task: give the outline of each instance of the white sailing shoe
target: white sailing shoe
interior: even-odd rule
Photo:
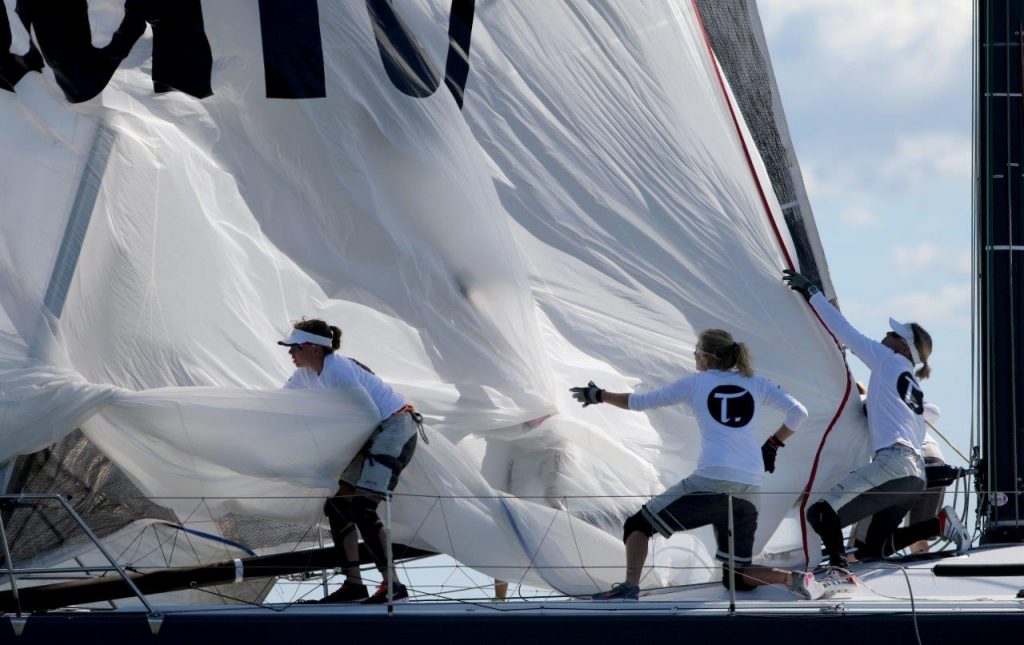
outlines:
[[[940,512],[938,516],[941,537],[948,539],[955,545],[957,555],[961,555],[967,551],[970,546],[970,536],[967,530],[958,518],[953,507],[946,505]]]
[[[815,579],[814,574],[810,572],[791,571],[790,578],[789,589],[807,599],[814,600],[822,597],[825,592],[823,585]]]
[[[839,567],[830,567],[827,575],[821,580],[820,584],[823,589],[823,596],[826,597],[841,593],[851,592],[856,590],[860,582],[859,578],[847,569]]]

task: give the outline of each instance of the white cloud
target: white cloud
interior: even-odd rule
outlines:
[[[898,268],[920,273],[928,270],[942,255],[937,247],[928,240],[914,245],[899,245],[893,248],[890,254],[890,259]]]
[[[806,41],[803,46],[818,50],[817,60],[829,61],[839,70],[852,64],[865,69],[885,70],[874,80],[885,85],[885,96],[918,94],[922,91],[941,87],[958,75],[969,74],[970,59],[964,60],[963,51],[970,51],[972,15],[971,3],[964,0],[890,0],[882,4],[859,0],[760,0],[758,4],[766,34],[770,41],[798,37]]]
[[[852,228],[863,228],[871,226],[879,221],[879,217],[871,210],[862,206],[852,206],[841,211],[838,216],[843,223]]]
[[[890,316],[900,320],[917,322],[927,329],[951,328],[969,329],[971,288],[969,283],[945,283],[933,289],[919,289],[877,300],[866,301],[857,297],[839,298],[843,313],[851,320],[866,323],[861,331],[872,337],[883,335],[887,321]]]
[[[970,249],[965,249],[959,251],[954,254],[952,262],[952,267],[958,272],[970,275],[972,271],[972,257]]]
[[[868,193],[861,187],[850,181],[851,177],[858,174],[849,172],[833,160],[829,160],[821,164],[827,170],[821,171],[815,160],[809,155],[803,158],[800,163],[801,171],[807,193],[812,203],[822,199],[839,197],[848,202],[858,204],[866,202],[869,198]]]
[[[894,318],[918,321],[927,329],[931,326],[964,326],[969,324],[971,312],[971,287],[969,283],[948,283],[935,290],[923,290],[911,292],[890,298],[886,302],[886,308]]]
[[[910,184],[916,186],[933,182],[937,180],[956,180],[969,182],[971,175],[971,142],[967,136],[950,132],[932,132],[902,136],[897,139],[893,150],[879,167],[878,171],[881,178],[893,184]]]

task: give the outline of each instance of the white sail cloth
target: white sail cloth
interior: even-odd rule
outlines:
[[[399,496],[394,506],[397,535],[508,579],[509,567],[564,592],[584,593],[619,579],[621,538],[551,507],[560,495],[637,495],[565,504],[582,516],[617,518],[694,466],[698,437],[693,419],[679,408],[644,414],[573,406],[566,389],[593,377],[610,389],[657,386],[693,368],[691,350],[701,328],[724,327],[751,347],[757,371],[780,383],[810,409],[811,420],[780,454],[778,472],[766,480],[757,545],[762,548],[807,484],[823,432],[835,425],[821,458],[817,481],[831,482],[857,460],[860,412],[841,409],[850,384],[838,348],[802,302],[778,282],[790,244],[772,195],[762,205],[757,182],[768,185],[746,131],[738,131],[693,7],[687,2],[478,3],[463,112],[444,87],[423,99],[398,92],[385,73],[364,2],[321,3],[319,17],[327,97],[296,100],[266,99],[257,3],[221,0],[201,5],[213,58],[212,95],[199,100],[179,92],[154,94],[149,76],[153,38],[146,32],[99,95],[75,106],[65,102],[50,70],[25,76],[12,93],[0,92],[1,251],[7,260],[0,315],[0,422],[4,458],[38,448],[79,426],[150,496],[186,515],[202,497],[213,515],[234,512],[312,522],[337,473],[376,423],[359,398],[273,391],[288,376],[287,358],[273,342],[298,315],[321,316],[345,329],[345,350],[368,364],[428,414],[433,442],[420,448],[397,492],[441,501]],[[521,452],[564,456],[543,503],[508,499],[482,478],[473,442],[452,443],[471,433],[520,443]],[[59,341],[48,342],[42,309],[81,178],[97,197],[60,319]],[[399,12],[436,69],[443,68],[449,1],[402,2]],[[92,2],[93,43],[102,44],[120,21],[119,1]],[[102,168],[89,153],[98,123],[117,135]],[[707,561],[706,530],[679,564]],[[564,569],[581,561],[594,569]],[[800,545],[791,534],[779,544]]]

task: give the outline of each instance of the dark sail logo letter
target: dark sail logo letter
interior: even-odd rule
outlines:
[[[427,61],[418,42],[396,12],[389,0],[365,0],[372,24],[382,63],[392,84],[403,93],[416,98],[430,97],[439,88],[439,79]],[[453,0],[449,22],[449,45],[446,63],[445,83],[461,109],[463,104],[463,96],[469,71],[469,53],[476,0]]]
[[[708,411],[712,419],[728,427],[737,428],[747,425],[753,417],[755,406],[753,396],[742,387],[734,385],[720,385],[710,392],[707,401]]]
[[[71,103],[84,102],[98,95],[108,83],[122,60],[126,57],[149,23],[153,31],[153,60],[152,75],[155,92],[181,91],[199,98],[211,95],[212,53],[204,31],[200,0],[126,0],[124,18],[107,46],[97,48],[92,45],[87,0],[35,0],[18,2],[18,12],[27,28],[31,27],[46,64],[52,68],[59,86]]]
[[[25,74],[31,71],[40,72],[43,67],[43,59],[34,43],[29,40],[29,50],[23,55],[17,55],[10,52],[13,41],[13,37],[11,25],[5,8],[0,6],[0,89],[13,92],[15,86]],[[19,2],[16,12],[27,32],[29,27],[22,16],[21,2]]]

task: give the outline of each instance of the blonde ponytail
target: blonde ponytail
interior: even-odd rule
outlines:
[[[745,343],[739,342],[734,343],[735,361],[735,368],[743,375],[749,377],[754,375],[749,352]]]
[[[915,373],[918,378],[923,379],[929,378],[931,371],[928,360],[933,350],[933,342],[929,333],[917,323],[909,323],[914,333],[914,343],[918,353],[922,361],[922,365]]]
[[[731,334],[723,330],[717,329],[707,329],[700,333],[698,347],[708,358],[708,366],[712,368],[726,371],[735,369],[745,376],[753,376],[752,362],[746,345],[735,341]]]

